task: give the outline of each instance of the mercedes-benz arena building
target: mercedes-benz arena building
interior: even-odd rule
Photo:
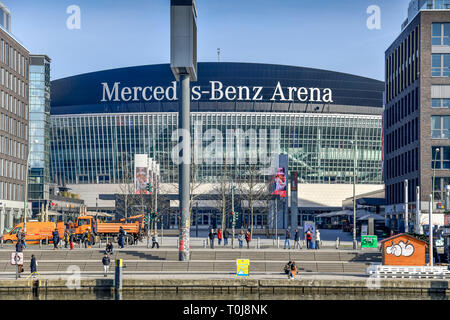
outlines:
[[[258,147],[270,140],[270,131],[279,130],[278,152],[289,155],[288,172],[298,172],[298,221],[310,220],[314,214],[340,209],[344,200],[353,194],[354,153],[356,149],[357,179],[356,193],[360,194],[382,189],[382,119],[384,82],[348,74],[308,68],[278,65],[243,63],[198,63],[198,81],[191,84],[191,132],[200,125],[204,149],[193,149],[194,153],[208,155],[208,129],[223,132],[223,157],[226,157],[226,132],[230,130],[254,131]],[[178,168],[172,157],[173,148],[179,141],[172,141],[172,132],[177,129],[181,88],[174,80],[169,64],[131,67],[90,73],[52,81],[51,112],[51,176],[55,183],[64,184],[80,195],[90,209],[113,210],[116,202],[107,196],[123,192],[123,186],[134,181],[134,154],[147,154],[160,164],[161,194],[177,194]],[[237,185],[248,178],[249,160],[237,164],[224,161],[198,163],[192,171],[195,182],[195,193],[210,193],[224,175],[230,175]],[[197,201],[193,207],[198,225],[215,225],[220,210],[210,201]],[[256,210],[254,223],[258,228],[268,222],[265,212]],[[175,228],[177,223],[177,204],[172,200],[173,216],[168,216],[168,224]],[[248,210],[240,203],[244,219]],[[257,180],[262,183],[268,178],[262,175]]]

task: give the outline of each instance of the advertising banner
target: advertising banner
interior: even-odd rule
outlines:
[[[239,276],[249,276],[249,268],[250,260],[248,259],[237,259],[236,263],[237,267],[236,275]]]
[[[282,198],[286,198],[287,181],[285,168],[278,168],[278,169],[274,177],[274,182],[275,188],[274,195],[278,195]]]
[[[135,190],[136,194],[146,194],[148,193],[146,189],[147,183],[149,182],[148,171],[148,156],[146,155],[136,154],[135,157]]]

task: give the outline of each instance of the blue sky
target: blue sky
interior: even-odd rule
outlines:
[[[349,73],[384,80],[384,51],[400,32],[400,26],[406,17],[409,0],[197,0],[198,14],[198,58],[200,62],[217,61],[217,48],[221,47],[221,61],[270,63],[311,67]],[[12,16],[12,33],[33,53],[44,53],[52,58],[52,80],[83,73],[121,67],[169,62],[170,0],[1,0],[10,8]],[[65,12],[70,5],[78,5],[81,10],[81,30],[69,30],[65,24],[70,14]],[[366,11],[372,4],[381,8],[381,30],[369,30],[365,24],[369,16]]]

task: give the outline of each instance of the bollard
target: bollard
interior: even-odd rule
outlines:
[[[277,237],[277,248],[281,247],[280,246],[280,237]]]
[[[150,246],[150,238],[151,237],[147,236],[147,248],[151,247]]]
[[[257,241],[257,249],[260,249],[260,239],[258,236]]]
[[[339,237],[337,237],[336,240],[336,249],[339,249],[340,241]]]
[[[40,239],[39,244],[39,248],[42,248],[42,239]]]
[[[207,248],[207,241],[205,238],[203,241],[203,248]]]
[[[82,247],[81,242],[82,244],[81,238],[79,241],[79,246],[80,250]]]
[[[49,245],[48,237],[46,237],[46,245]]]
[[[126,246],[128,246],[128,237],[126,237]]]
[[[102,245],[101,238],[101,237],[99,237],[99,248],[101,248],[101,243]]]
[[[115,273],[114,286],[116,291],[118,291],[122,290],[123,274],[123,261],[122,259],[118,259],[116,260],[115,269]]]
[[[3,236],[1,239],[1,248],[3,248],[4,241],[3,240]]]
[[[303,240],[300,240],[299,243],[300,249],[303,249]]]

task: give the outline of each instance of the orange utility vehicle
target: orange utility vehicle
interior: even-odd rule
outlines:
[[[141,214],[133,216],[127,218],[127,219],[124,218],[120,219],[120,222],[126,222],[124,221],[131,222],[136,222],[136,221],[140,223],[140,227],[143,231],[145,228],[145,216],[144,214]]]
[[[76,221],[74,228],[77,238],[80,239],[84,233],[88,230],[93,231],[95,235],[100,236],[101,240],[108,238],[115,242],[116,240],[121,226],[126,232],[126,236],[125,236],[128,240],[128,244],[134,244],[134,236],[137,235],[140,239],[143,234],[143,230],[140,225],[139,221],[132,223],[104,223],[97,221],[99,220],[92,216],[79,216]]]
[[[51,222],[27,221],[26,229],[26,233],[25,237],[26,243],[38,243],[42,240],[45,244],[47,241],[52,244],[53,240],[52,232],[57,228],[61,239],[63,237],[65,229],[64,222],[57,222],[59,223]],[[6,243],[17,243],[17,232],[22,231],[24,223],[22,222],[14,227],[9,233],[3,235],[3,241]]]

